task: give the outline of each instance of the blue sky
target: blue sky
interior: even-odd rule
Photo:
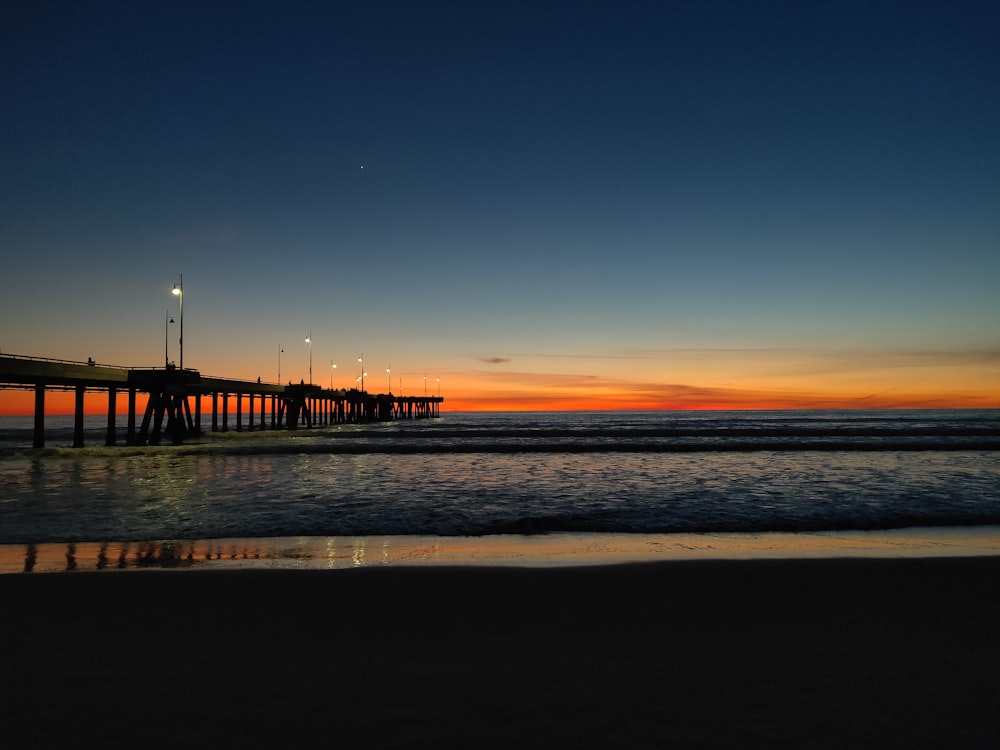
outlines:
[[[283,372],[308,377],[303,337],[312,330],[314,371],[353,361],[361,353],[411,379],[438,372],[464,400],[582,405],[597,382],[613,407],[616,393],[635,393],[635,405],[668,405],[672,387],[859,398],[870,380],[916,399],[932,394],[997,405],[1000,304],[1000,6],[989,2],[746,2],[482,3],[396,2],[3,2],[0,29],[0,248],[8,291],[0,300],[2,352],[135,365],[162,363],[165,314],[178,312],[168,287],[185,274],[185,364],[215,376],[276,377],[277,348],[285,348]],[[856,371],[858,384],[814,371]],[[865,372],[877,360],[900,377]]]

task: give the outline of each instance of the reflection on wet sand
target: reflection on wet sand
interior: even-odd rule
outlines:
[[[113,557],[116,569],[170,567],[184,567],[196,564],[194,543],[158,542],[145,542],[136,544],[124,543],[117,545],[109,543],[85,544],[70,542],[64,546],[53,544],[29,544],[24,547],[24,552],[22,572],[69,572],[87,570],[107,570]],[[5,555],[0,554],[0,573],[10,572]],[[249,552],[242,551],[243,558],[247,560]],[[212,553],[206,553],[204,559],[212,559]],[[241,553],[233,551],[234,559]],[[59,564],[57,560],[64,560],[64,564]],[[65,550],[57,555],[56,550]],[[259,559],[259,552],[254,553]],[[214,559],[221,559],[221,554]]]
[[[289,537],[168,541],[0,545],[0,574],[172,568],[177,569],[221,568],[238,569],[342,569],[391,565],[475,565],[536,567],[590,565],[671,560],[843,557],[935,557],[990,556],[1000,554],[1000,526],[949,528],[917,528],[872,532],[817,532],[746,534],[559,534],[458,537],[387,536],[383,537]]]
[[[289,563],[308,565],[318,563],[317,556],[305,540],[242,540],[223,540],[79,543],[52,544],[0,545],[0,573],[63,572],[164,568],[192,568],[211,563],[235,563],[261,568],[261,560],[270,567],[279,567]],[[341,548],[346,567],[357,567],[365,564],[365,539],[357,539]],[[337,544],[327,544],[321,556],[326,561],[334,560],[338,555]],[[18,558],[14,568],[14,555]]]

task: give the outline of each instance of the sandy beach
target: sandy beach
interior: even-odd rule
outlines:
[[[1000,698],[1000,608],[995,593],[1000,557],[906,559],[714,560],[534,569],[490,567],[393,567],[335,571],[206,570],[0,576],[2,602],[4,744],[12,747],[73,742],[250,746],[376,745],[380,747],[998,747],[1000,734],[995,717]]]

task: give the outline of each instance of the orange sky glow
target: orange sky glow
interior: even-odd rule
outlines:
[[[619,388],[572,386],[565,383],[549,387],[531,386],[485,388],[481,378],[470,377],[463,381],[455,374],[441,393],[445,400],[441,413],[465,411],[588,411],[611,410],[738,410],[924,408],[1000,408],[1000,395],[985,383],[958,382],[950,387],[935,382],[933,387],[887,388],[881,391],[848,388],[840,384],[827,390],[786,387],[762,387],[662,385],[654,386],[639,384]],[[21,416],[34,414],[34,392],[27,390],[1,390],[0,395],[0,415]],[[66,391],[48,391],[45,397],[46,415],[71,414],[74,409],[74,393]],[[94,415],[107,414],[107,395],[95,389],[85,396],[85,413]],[[127,412],[127,398],[119,392],[116,404],[118,414]],[[206,397],[202,403],[203,415],[211,413],[211,401]],[[145,406],[145,397],[140,393],[136,409],[141,413]],[[235,398],[230,399],[229,413],[235,414]],[[422,395],[404,389],[403,395]]]

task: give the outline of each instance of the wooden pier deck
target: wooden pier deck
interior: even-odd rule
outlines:
[[[84,396],[88,392],[106,392],[108,421],[105,445],[118,445],[116,426],[119,393],[127,397],[127,426],[124,438],[127,445],[158,445],[164,437],[175,443],[202,432],[206,402],[210,404],[211,431],[308,428],[323,425],[440,417],[441,396],[401,396],[389,394],[373,394],[358,390],[328,389],[304,383],[286,385],[204,376],[194,369],[118,367],[91,363],[0,354],[0,389],[33,389],[35,395],[33,447],[45,447],[45,394],[52,390],[73,391],[75,395],[73,447],[83,447]],[[139,393],[149,395],[140,421],[136,406]]]

